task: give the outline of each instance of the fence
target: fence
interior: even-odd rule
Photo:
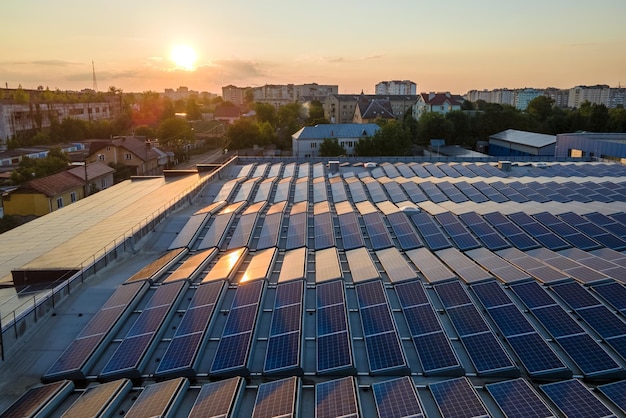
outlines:
[[[205,175],[200,174],[200,180],[194,185],[185,190],[152,213],[148,215],[135,226],[91,256],[74,269],[79,271],[66,279],[61,281],[51,289],[34,295],[23,303],[16,309],[0,318],[0,326],[2,331],[0,335],[0,357],[4,362],[7,351],[32,330],[34,330],[38,321],[54,311],[55,307],[77,288],[127,251],[135,251],[135,244],[152,231],[162,221],[170,214],[179,209],[190,204],[193,199],[205,185],[217,177],[221,177],[221,172],[234,163],[238,159],[235,155],[215,170]]]

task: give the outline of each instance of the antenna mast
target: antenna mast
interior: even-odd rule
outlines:
[[[96,78],[95,68],[94,61],[92,61],[92,65],[93,81],[93,90],[96,92],[98,92],[98,90]]]

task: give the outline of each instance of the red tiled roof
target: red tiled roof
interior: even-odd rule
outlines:
[[[49,197],[53,197],[68,191],[84,185],[84,181],[72,174],[66,171],[64,171],[59,173],[27,182],[22,188],[36,191]]]

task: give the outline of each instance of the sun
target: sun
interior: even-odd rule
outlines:
[[[190,47],[186,45],[178,45],[173,47],[170,53],[170,59],[175,63],[176,67],[187,71],[194,71],[194,65],[197,59],[197,55],[195,51]]]

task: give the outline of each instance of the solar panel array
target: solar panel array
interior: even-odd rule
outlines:
[[[626,214],[585,213],[573,204],[626,202],[626,184],[610,182],[582,184],[561,177],[591,175],[594,171],[562,165],[527,170],[537,181],[529,182],[486,164],[450,164],[386,163],[371,171],[355,166],[355,172],[326,177],[323,163],[257,163],[233,168],[240,177],[224,184],[212,203],[191,215],[163,257],[127,280],[41,379],[53,386],[72,378],[88,388],[86,392],[42,386],[57,395],[40,400],[30,394],[29,407],[63,410],[70,416],[92,415],[86,408],[98,408],[127,415],[234,416],[350,416],[584,416],[624,414],[626,370],[626,255]],[[533,206],[529,213],[515,211],[523,201]],[[562,213],[555,212],[556,203],[567,204]]]

